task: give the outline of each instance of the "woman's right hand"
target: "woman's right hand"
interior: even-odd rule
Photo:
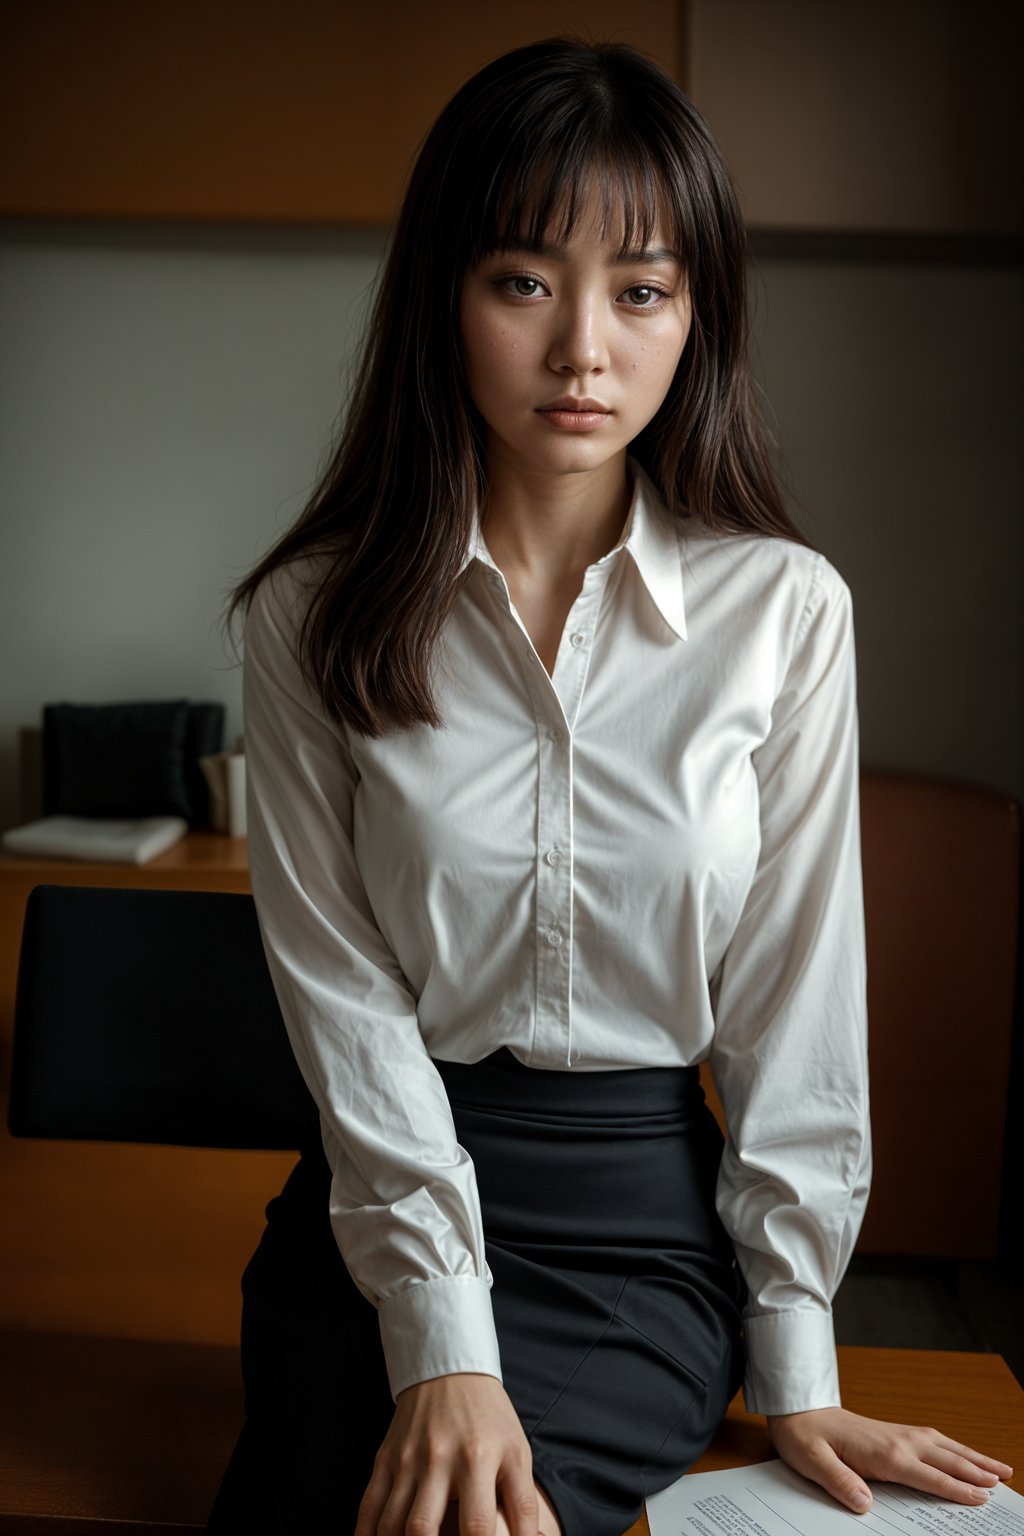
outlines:
[[[538,1536],[539,1517],[530,1446],[511,1400],[497,1377],[481,1373],[454,1373],[416,1383],[399,1393],[391,1425],[375,1459],[373,1474],[362,1499],[354,1536],[438,1536],[450,1501],[457,1498],[460,1536],[490,1536],[496,1530],[498,1497],[512,1536]]]

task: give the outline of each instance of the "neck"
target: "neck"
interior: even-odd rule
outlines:
[[[582,577],[587,567],[616,547],[628,514],[632,495],[625,453],[592,471],[558,475],[533,474],[491,459],[487,497],[481,511],[481,527],[489,553],[506,576],[515,575],[533,584],[557,584]]]

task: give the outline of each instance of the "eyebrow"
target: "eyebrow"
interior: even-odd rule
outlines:
[[[606,262],[609,267],[640,262],[682,262],[679,253],[666,247],[632,247],[610,256]],[[507,252],[525,252],[558,261],[565,261],[565,252],[562,246],[548,242],[516,238],[500,245],[496,250]]]

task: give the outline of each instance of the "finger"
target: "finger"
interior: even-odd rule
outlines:
[[[495,1536],[497,1517],[497,1501],[495,1472],[492,1464],[490,1468],[474,1464],[466,1470],[461,1479],[458,1493],[459,1509],[459,1536]]]
[[[404,1528],[405,1536],[438,1536],[445,1515],[453,1494],[448,1473],[440,1471],[426,1475],[416,1492]]]
[[[940,1471],[934,1467],[926,1467],[923,1462],[918,1462],[917,1467],[910,1468],[899,1480],[908,1488],[920,1488],[921,1493],[931,1493],[937,1499],[952,1499],[953,1504],[985,1504],[989,1496],[989,1490],[950,1477],[948,1471]]]
[[[537,1536],[540,1523],[540,1510],[532,1474],[532,1457],[519,1466],[506,1467],[499,1479],[501,1495],[501,1505],[511,1536]]]
[[[392,1481],[390,1471],[381,1463],[376,1466],[360,1502],[353,1536],[376,1536],[380,1514],[386,1504]]]
[[[990,1497],[988,1489],[963,1482],[946,1472],[921,1460],[915,1453],[897,1474],[894,1479],[909,1487],[921,1490],[940,1498],[964,1504],[977,1504],[986,1502]]]
[[[825,1440],[820,1439],[800,1447],[796,1459],[789,1462],[801,1473],[817,1483],[836,1500],[859,1514],[866,1512],[872,1504],[871,1490],[861,1477],[841,1459]]]
[[[999,1481],[998,1474],[984,1468],[957,1452],[951,1451],[939,1446],[935,1446],[921,1459],[952,1476],[956,1477],[969,1484],[991,1487]]]
[[[404,1536],[408,1513],[417,1491],[417,1484],[412,1477],[399,1471],[375,1528],[371,1528],[373,1536]]]
[[[936,1434],[936,1443],[943,1448],[957,1453],[986,1471],[991,1471],[1004,1479],[1013,1475],[1013,1467],[1006,1463],[978,1452],[972,1448],[941,1434]]]

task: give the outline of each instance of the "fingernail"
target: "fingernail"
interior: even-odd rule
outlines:
[[[980,1502],[988,1501],[990,1496],[987,1490],[976,1486],[971,1492],[971,1496],[975,1499]]]
[[[871,1502],[870,1495],[862,1491],[857,1491],[852,1494],[850,1498],[850,1503],[853,1508],[859,1510],[866,1509]]]

